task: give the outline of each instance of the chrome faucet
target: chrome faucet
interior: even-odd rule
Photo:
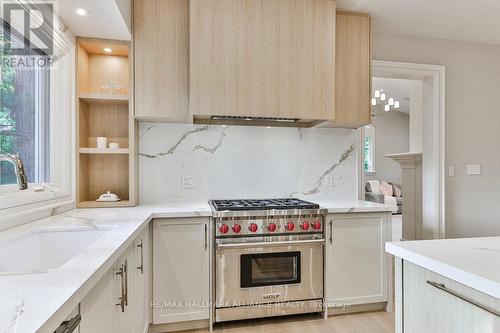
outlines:
[[[24,165],[22,161],[19,156],[15,155],[7,154],[0,154],[0,161],[6,161],[11,163],[14,165],[17,178],[17,183],[20,190],[24,190],[28,188],[27,176],[26,175]]]

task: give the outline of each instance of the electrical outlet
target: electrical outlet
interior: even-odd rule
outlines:
[[[329,175],[326,175],[324,179],[324,185],[328,187],[333,187],[333,176]]]
[[[183,189],[188,189],[195,188],[195,177],[193,176],[182,176],[181,179],[181,184]]]
[[[454,177],[455,175],[455,168],[454,166],[450,166],[448,169],[448,176],[450,177]]]

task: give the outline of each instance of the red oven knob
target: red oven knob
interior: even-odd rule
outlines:
[[[320,230],[321,228],[321,222],[319,221],[315,221],[312,225],[312,227],[316,230]]]
[[[308,230],[310,226],[310,224],[306,221],[304,221],[301,225],[301,229],[304,230]]]
[[[286,229],[289,231],[293,231],[295,226],[293,222],[288,222],[286,225]]]
[[[223,234],[227,233],[229,231],[229,227],[225,224],[223,224],[219,227],[219,231]]]
[[[271,232],[277,231],[276,230],[277,227],[275,223],[270,223],[267,225],[267,229]]]
[[[234,224],[232,227],[233,232],[235,233],[239,233],[241,230],[241,226],[238,224]]]
[[[248,228],[250,230],[248,231],[255,232],[256,232],[258,228],[258,227],[255,223],[251,223]]]

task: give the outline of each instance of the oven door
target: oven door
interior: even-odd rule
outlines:
[[[218,308],[300,300],[323,299],[323,262],[324,240],[316,235],[294,235],[292,236],[254,237],[231,239],[217,239],[216,244],[216,270],[215,274],[216,286],[216,307]]]

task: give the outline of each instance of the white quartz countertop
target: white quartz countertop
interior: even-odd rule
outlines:
[[[49,271],[30,274],[0,275],[0,332],[18,333],[53,332],[107,271],[139,234],[152,218],[191,217],[207,217],[212,215],[208,203],[196,203],[192,204],[142,206],[130,208],[88,209],[70,211],[15,228],[0,232],[0,248],[5,241],[33,230],[88,227],[101,228],[113,227],[104,236],[57,269]]]
[[[500,299],[500,237],[486,237],[480,238],[453,239],[397,242],[386,243],[386,251],[393,255],[460,283],[489,295]]]
[[[53,332],[119,258],[123,252],[139,235],[152,218],[209,217],[213,214],[208,203],[186,203],[184,204],[168,204],[146,205],[130,208],[80,209],[71,211],[0,232],[0,249],[6,241],[32,231],[47,228],[53,229],[62,228],[113,228],[96,241],[57,269],[26,274],[0,275],[0,332],[24,333],[43,332]],[[393,207],[361,201],[349,201],[341,202],[331,201],[318,203],[330,213],[392,211]]]
[[[385,211],[390,212],[397,212],[397,207],[395,206],[386,205],[367,201],[358,200],[356,201],[314,201],[317,203],[323,208],[328,209],[328,213],[342,213],[365,212],[381,212]]]

